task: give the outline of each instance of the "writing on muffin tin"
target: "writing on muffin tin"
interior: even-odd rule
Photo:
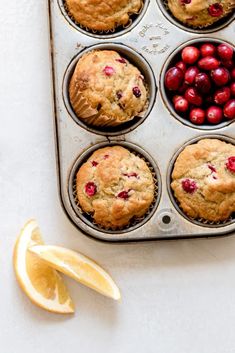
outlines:
[[[162,45],[161,40],[162,42],[162,38],[166,36],[170,33],[168,29],[160,22],[159,23],[153,24],[152,23],[144,25],[142,28],[139,32],[139,37],[143,38],[147,37],[149,41],[149,45],[144,45],[141,49],[147,53],[150,54],[154,55],[161,54],[167,51],[170,47],[168,44]],[[157,28],[159,33],[155,33]]]

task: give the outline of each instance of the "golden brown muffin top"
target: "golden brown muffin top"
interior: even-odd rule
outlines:
[[[152,174],[145,161],[128,150],[120,146],[112,146],[99,149],[93,153],[89,159],[82,165],[77,174],[77,194],[80,205],[84,212],[92,213],[95,223],[106,228],[114,228],[122,227],[128,224],[133,217],[141,217],[146,213],[154,198],[154,183]]]
[[[114,29],[120,25],[126,25],[129,21],[129,17],[134,13],[138,13],[142,6],[144,0],[111,0],[107,1],[93,0],[66,0],[67,7],[69,12],[78,23],[87,28],[92,30],[101,31],[106,31]]]
[[[197,143],[186,147],[179,155],[175,163],[172,175],[172,181],[171,186],[174,192],[175,196],[184,212],[191,217],[196,218],[203,218],[212,221],[220,221],[228,219],[235,210],[235,146],[229,143],[224,142],[217,139],[202,139]]]

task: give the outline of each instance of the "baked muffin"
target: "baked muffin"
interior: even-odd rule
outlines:
[[[235,5],[235,0],[168,0],[168,6],[174,17],[178,19],[181,22],[189,26],[196,27],[205,27],[211,25],[224,17],[228,14],[234,9]]]
[[[202,218],[211,221],[222,221],[228,219],[235,211],[235,146],[231,144],[215,139],[204,139],[196,143],[186,147],[179,155],[175,163],[172,175],[172,181],[171,186],[182,210],[190,217],[195,218]]]
[[[78,117],[86,123],[96,126],[115,126],[131,120],[136,116],[141,116],[146,107],[148,101],[146,88],[143,76],[139,70],[116,52],[111,50],[94,50],[83,55],[77,64],[70,82],[69,89],[69,93],[70,101],[74,111]]]
[[[98,31],[107,31],[112,30],[121,25],[123,26],[127,25],[129,21],[132,14],[137,14],[141,9],[143,4],[143,0],[111,0],[107,1],[93,0],[65,0],[68,11],[75,20],[79,24],[91,30]]]
[[[103,148],[96,150],[86,162],[82,165],[77,173],[76,180],[76,187],[79,204],[83,211],[92,215],[95,223],[103,227],[113,229],[126,226],[135,217],[141,217],[147,212],[154,198],[154,183],[152,175],[145,161],[128,150],[120,146],[112,146]]]

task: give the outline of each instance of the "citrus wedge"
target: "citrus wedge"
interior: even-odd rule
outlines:
[[[87,257],[79,253],[59,246],[38,245],[30,248],[29,250],[34,254],[38,255],[39,259],[45,261],[46,264],[61,272],[79,282],[108,297],[112,298],[116,300],[120,299],[120,292],[118,288],[109,274],[93,261]]]
[[[60,275],[37,256],[27,249],[35,245],[43,244],[39,228],[35,220],[29,220],[23,228],[16,242],[14,249],[13,263],[17,279],[21,287],[28,297],[37,305],[47,310],[52,312],[65,314],[74,312],[74,308],[73,303],[69,295],[66,287]]]

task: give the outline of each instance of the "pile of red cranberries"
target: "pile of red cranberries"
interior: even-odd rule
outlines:
[[[205,43],[194,46],[186,46],[180,53],[180,60],[175,62],[175,65],[170,67],[166,73],[164,78],[164,82],[168,97],[172,101],[175,111],[184,118],[189,120],[196,125],[210,124],[215,125],[225,121],[235,119],[235,60],[234,49],[228,43]]]

